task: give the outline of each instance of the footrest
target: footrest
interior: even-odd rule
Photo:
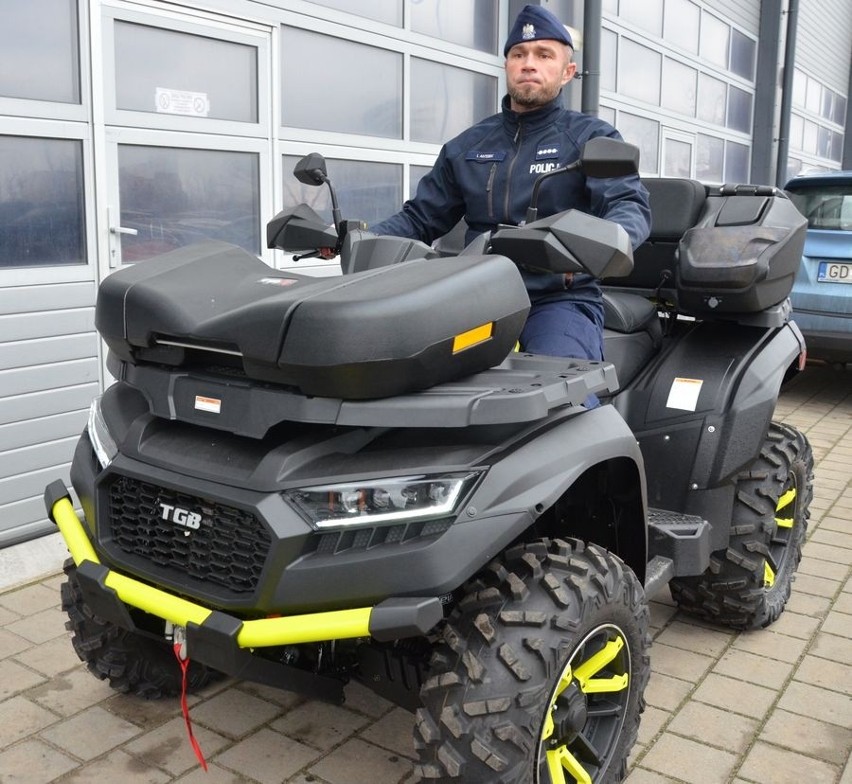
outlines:
[[[671,567],[661,571],[671,577],[697,575],[702,574],[709,566],[711,551],[710,533],[712,528],[707,521],[698,516],[684,514],[672,511],[652,508],[648,510],[649,552],[649,563],[658,558],[671,560]]]

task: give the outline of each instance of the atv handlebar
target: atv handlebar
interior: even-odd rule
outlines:
[[[638,172],[639,150],[636,146],[608,137],[597,137],[586,142],[577,161],[539,176],[534,184],[531,202],[524,225],[519,227],[500,227],[490,238],[485,251],[506,256],[520,266],[531,271],[565,273],[586,272],[597,278],[626,276],[632,269],[632,251],[627,233],[618,224],[571,209],[536,221],[538,197],[543,181],[579,169],[588,177],[605,178],[634,174]],[[328,185],[331,194],[334,229],[329,228],[320,216],[305,203],[281,212],[267,224],[267,246],[292,252],[306,251],[294,259],[342,254],[342,272],[350,273],[415,259],[440,255],[424,244],[406,238],[382,237],[359,231],[366,227],[356,221],[342,221],[335,191],[327,174],[323,155],[312,153],[299,160],[293,173],[300,182],[313,186]]]

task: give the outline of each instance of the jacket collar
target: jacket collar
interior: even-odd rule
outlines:
[[[561,99],[561,91],[554,99],[542,107],[526,112],[519,113],[510,109],[510,100],[508,95],[504,96],[502,102],[503,123],[513,136],[521,124],[526,131],[532,131],[551,123],[562,110]]]

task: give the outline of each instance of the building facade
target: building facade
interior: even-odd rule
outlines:
[[[93,323],[97,284],[112,271],[209,236],[237,244],[277,268],[293,266],[293,259],[264,247],[264,224],[276,211],[305,200],[330,219],[327,191],[299,185],[290,174],[297,158],[312,150],[326,155],[344,215],[372,222],[396,211],[434,160],[442,142],[498,108],[504,85],[502,43],[521,2],[507,0],[6,0],[0,14],[0,547],[51,531],[42,502],[43,486],[58,477],[67,480],[72,453],[92,398],[111,382]],[[695,177],[704,181],[776,182],[805,169],[851,168],[848,97],[852,40],[852,6],[841,0],[552,0],[543,2],[579,31],[586,44],[576,52],[583,77],[565,90],[567,104],[599,112],[641,149],[644,175]],[[335,274],[332,264],[302,261],[298,269],[317,274]]]

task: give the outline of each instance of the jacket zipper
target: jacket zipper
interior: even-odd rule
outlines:
[[[488,214],[490,219],[494,221],[493,189],[493,185],[497,170],[497,164],[496,162],[492,164],[486,186],[487,200]]]
[[[513,169],[520,152],[522,132],[522,124],[519,120],[518,128],[512,142],[517,145],[515,153],[510,163],[508,171],[506,189],[504,208],[504,218],[507,224],[511,221],[509,212],[511,189]]]

